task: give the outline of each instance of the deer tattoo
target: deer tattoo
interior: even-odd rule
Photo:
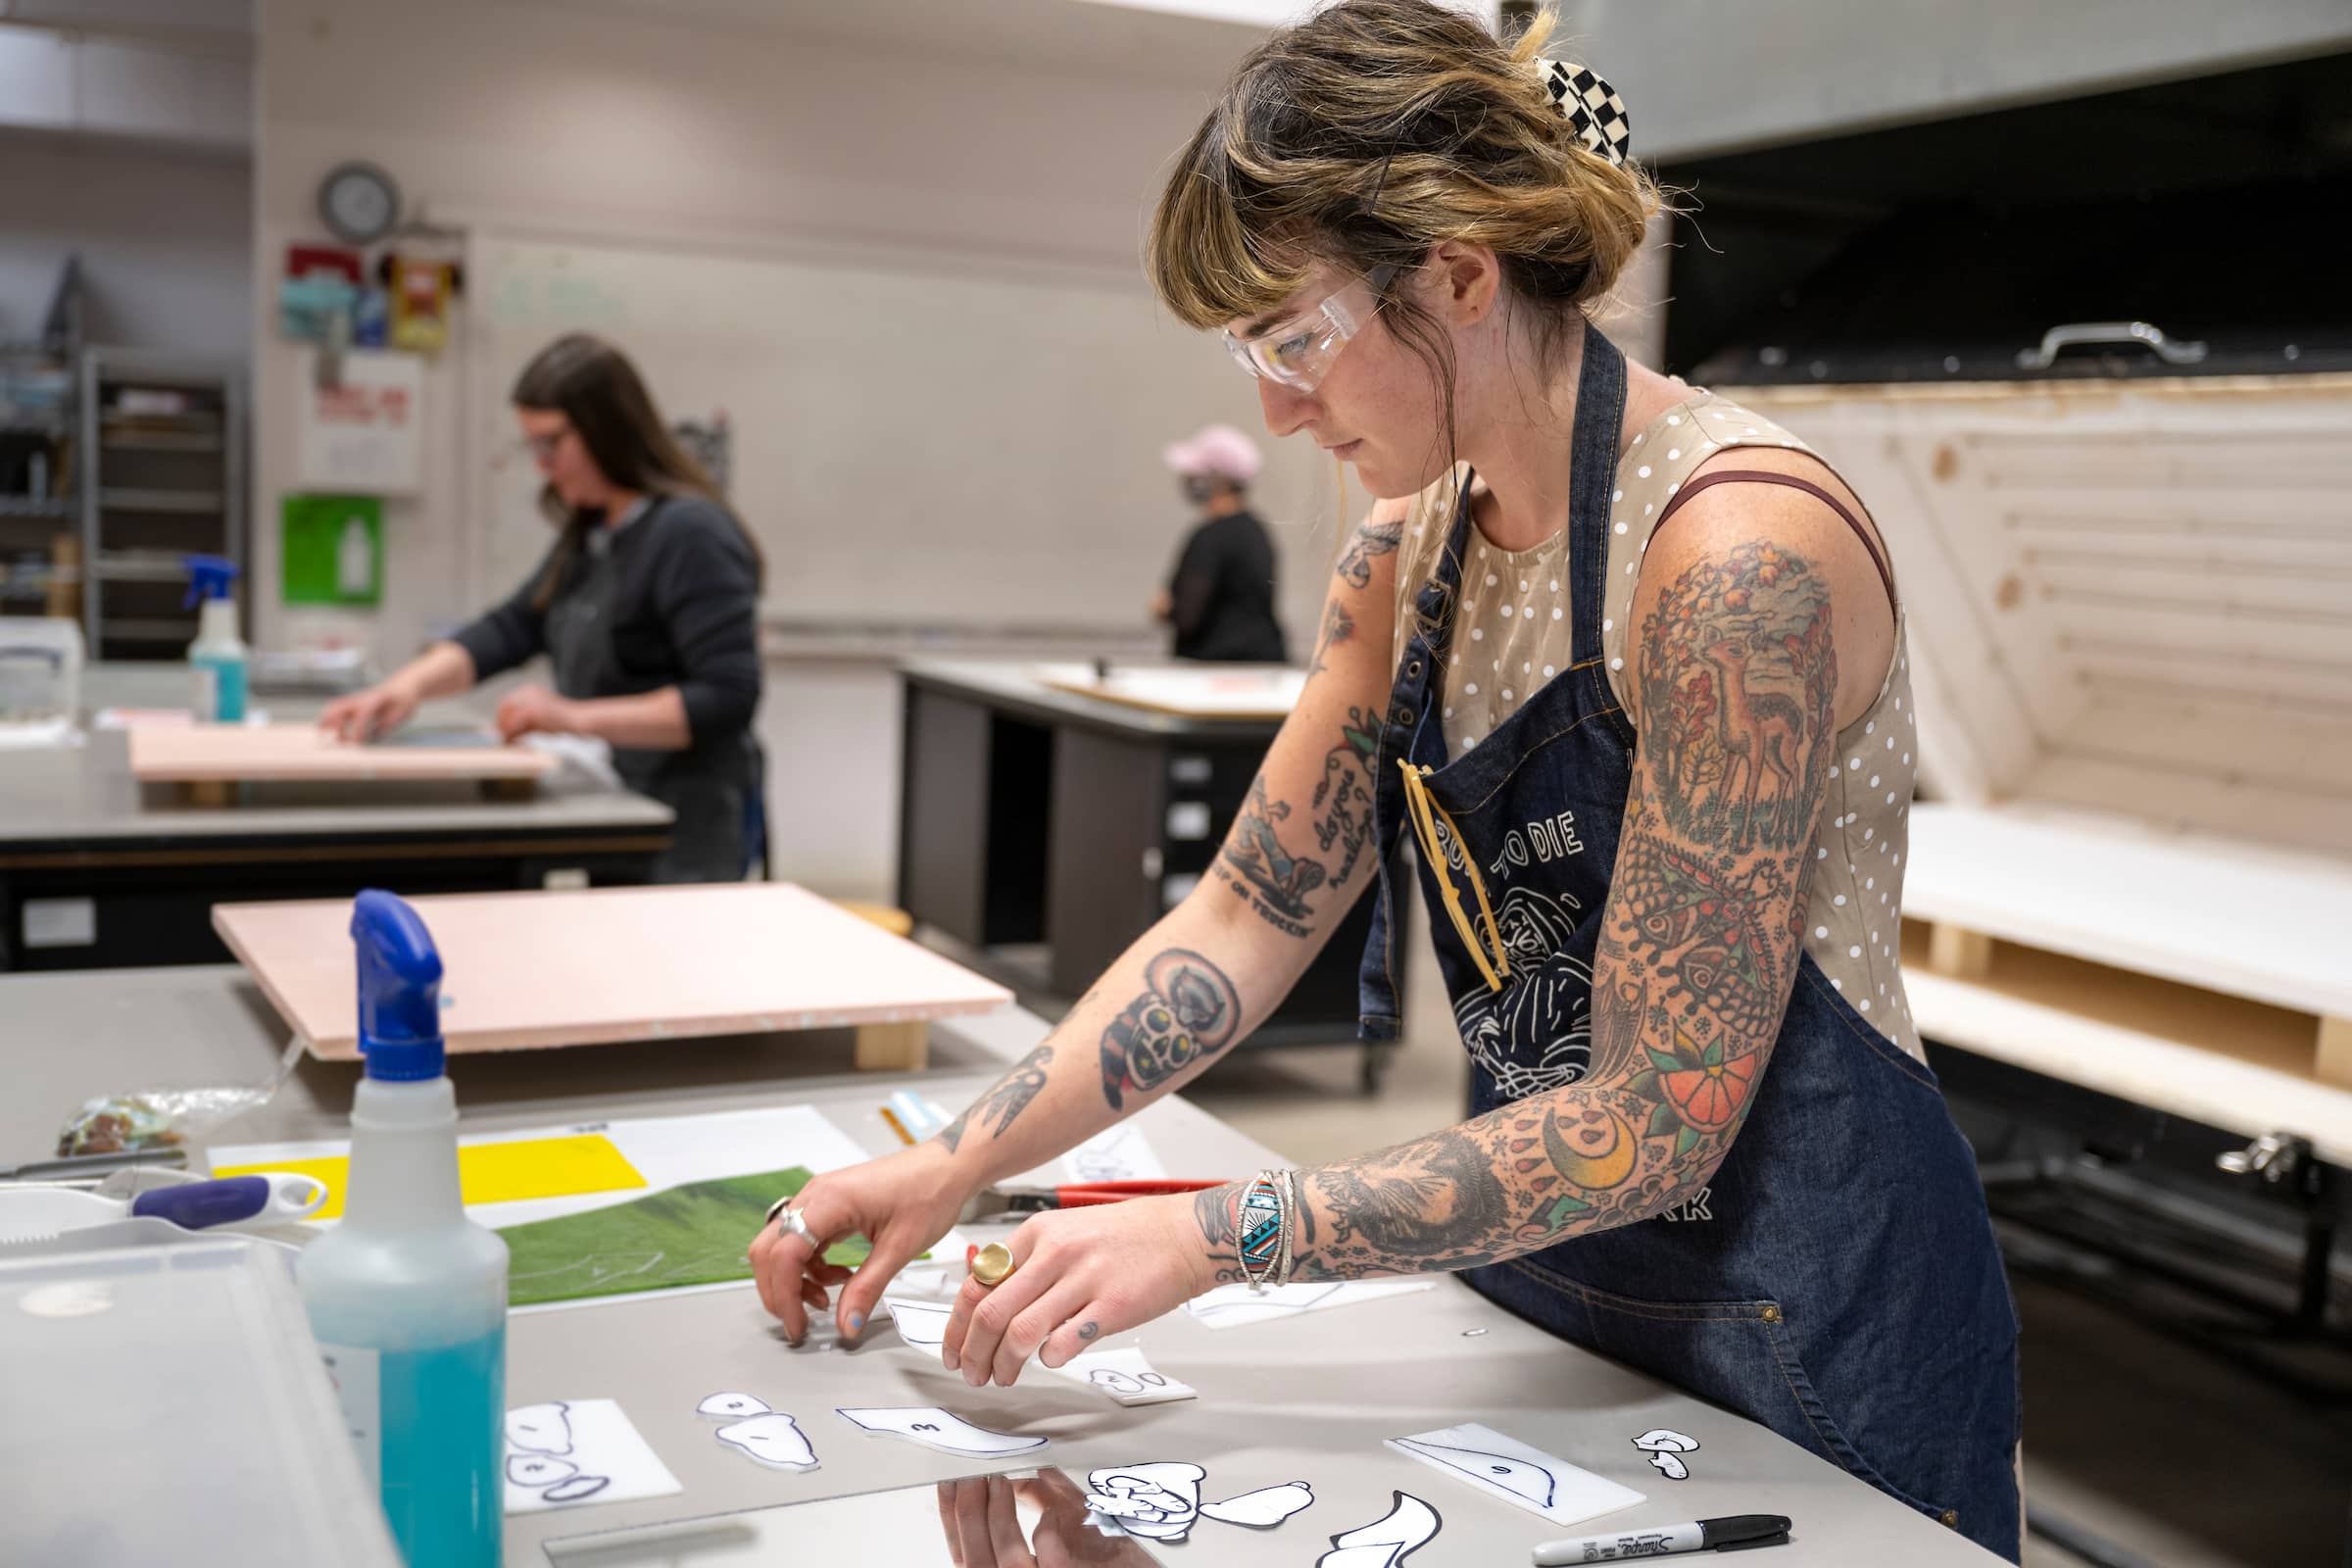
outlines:
[[[1727,757],[1720,797],[1727,803],[1734,799],[1734,778],[1740,779],[1740,824],[1734,848],[1744,849],[1751,843],[1755,808],[1762,779],[1768,770],[1777,781],[1770,808],[1775,822],[1784,807],[1795,796],[1803,750],[1804,720],[1797,704],[1780,693],[1748,690],[1744,673],[1752,653],[1747,639],[1732,635],[1703,646],[1700,657],[1720,674],[1722,695],[1717,713],[1717,739]]]

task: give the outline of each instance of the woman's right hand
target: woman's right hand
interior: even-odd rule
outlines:
[[[368,742],[388,733],[406,721],[417,708],[418,698],[404,682],[390,680],[330,702],[320,713],[318,725],[346,742]]]
[[[851,1272],[823,1262],[819,1253],[777,1219],[764,1226],[748,1250],[762,1304],[783,1323],[789,1340],[797,1346],[806,1336],[808,1310],[826,1307],[828,1286],[842,1288],[836,1317],[846,1341],[857,1342],[896,1273],[946,1236],[976,1184],[963,1177],[946,1147],[933,1142],[812,1179],[792,1201],[811,1234],[824,1246],[861,1232],[872,1245],[867,1260]]]

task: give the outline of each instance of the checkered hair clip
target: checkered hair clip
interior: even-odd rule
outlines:
[[[1568,61],[1538,59],[1539,75],[1551,101],[1588,150],[1621,167],[1630,155],[1630,122],[1624,101],[1609,82],[1588,67]]]

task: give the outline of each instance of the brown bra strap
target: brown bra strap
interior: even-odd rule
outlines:
[[[1745,482],[1772,484],[1805,491],[1829,507],[1851,527],[1874,563],[1888,598],[1890,610],[1896,603],[1889,567],[1871,532],[1838,499],[1821,486],[1797,476],[1767,470],[1718,470],[1702,474],[1685,484],[1665,508],[1652,531],[1652,538],[1683,504],[1704,489],[1719,483]]]

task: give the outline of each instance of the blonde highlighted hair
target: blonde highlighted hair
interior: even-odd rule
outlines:
[[[1249,54],[1175,165],[1154,212],[1147,246],[1148,270],[1158,296],[1177,318],[1202,330],[1272,312],[1298,294],[1317,261],[1359,276],[1392,265],[1398,274],[1383,292],[1381,321],[1430,368],[1440,403],[1439,430],[1447,470],[1454,468],[1453,362],[1447,333],[1400,285],[1438,243],[1484,244],[1497,255],[1510,309],[1526,312],[1539,357],[1547,364],[1580,340],[1585,312],[1614,287],[1662,199],[1644,172],[1589,150],[1554,105],[1538,73],[1549,16],[1509,46],[1473,19],[1425,0],[1345,0],[1275,35]],[[1420,527],[1408,532],[1399,582],[1417,583],[1428,575],[1448,529]]]

